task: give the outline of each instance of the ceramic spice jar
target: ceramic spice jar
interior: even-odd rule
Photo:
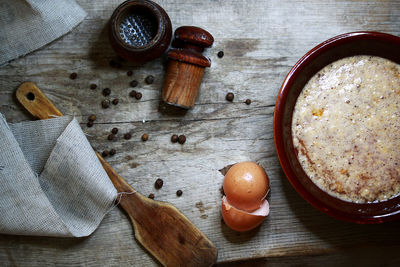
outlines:
[[[132,62],[136,65],[140,65],[157,58],[163,54],[169,46],[172,35],[172,28],[170,19],[164,9],[154,2],[147,0],[130,0],[123,3],[117,7],[110,18],[109,27],[109,37],[111,45],[117,54],[128,61]]]

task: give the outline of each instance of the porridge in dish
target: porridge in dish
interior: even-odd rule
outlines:
[[[360,203],[383,201],[400,194],[400,65],[386,59],[374,56],[354,56],[341,59],[325,67],[310,79],[298,97],[293,113],[292,124],[293,143],[300,163],[305,172],[315,184],[328,193],[343,200]]]

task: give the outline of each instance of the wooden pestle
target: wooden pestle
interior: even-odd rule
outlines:
[[[97,151],[96,154],[108,175],[118,192],[135,192],[132,194],[125,194],[121,197],[120,206],[125,210],[132,222],[135,230],[135,237],[159,262],[165,266],[210,266],[216,262],[217,254],[217,249],[209,239],[175,207],[168,203],[149,199],[136,191],[106,162]],[[31,114],[40,119],[48,119],[63,115],[41,91],[33,82],[23,82],[16,91],[16,96],[18,100]]]

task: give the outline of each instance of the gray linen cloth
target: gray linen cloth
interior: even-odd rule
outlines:
[[[88,236],[96,229],[105,215],[111,208],[117,196],[117,192],[95,154],[91,146],[75,118],[67,116],[51,119],[8,124],[0,112],[0,233],[22,235],[30,235],[76,237]]]
[[[84,19],[86,13],[74,0],[0,0],[0,65],[4,64],[13,59],[17,58],[37,49],[58,38],[67,33]]]

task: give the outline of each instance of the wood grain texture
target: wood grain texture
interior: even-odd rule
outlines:
[[[167,103],[181,107],[187,109],[193,108],[196,101],[201,84],[204,73],[205,68],[191,64],[186,63],[173,60],[169,60],[168,67],[165,76],[164,83],[162,91],[162,99]]]
[[[115,148],[118,154],[106,160],[139,192],[155,194],[156,199],[170,202],[176,206],[207,235],[219,250],[218,262],[262,258],[257,264],[292,265],[353,264],[363,257],[370,260],[360,261],[364,265],[398,265],[396,252],[399,248],[400,221],[379,225],[355,225],[335,220],[313,208],[296,193],[287,181],[279,165],[274,146],[272,130],[272,117],[277,94],[286,74],[299,58],[317,44],[333,36],[346,32],[362,30],[374,30],[400,35],[400,1],[330,1],[274,0],[268,1],[170,0],[156,1],[169,13],[174,29],[182,25],[197,25],[210,32],[215,38],[214,46],[204,52],[213,62],[211,68],[206,70],[195,107],[184,116],[168,116],[157,111],[166,67],[162,58],[138,68],[132,68],[126,63],[119,69],[109,67],[109,61],[116,57],[107,40],[106,23],[113,10],[121,1],[79,1],[88,13],[87,18],[73,31],[42,49],[0,68],[0,111],[12,122],[31,119],[16,102],[13,93],[22,81],[34,81],[65,115],[76,115],[93,146],[98,150]],[[119,209],[113,209],[104,219],[99,228],[91,237],[80,239],[67,239],[12,236],[0,236],[0,262],[8,266],[51,266],[58,265],[81,266],[157,266],[156,262],[133,239],[132,228],[128,219]],[[271,213],[261,227],[249,233],[237,234],[228,229],[221,221],[220,213],[222,176],[218,170],[229,164],[245,160],[255,161],[265,168],[271,180]],[[110,99],[119,98],[120,103],[107,109],[101,109],[102,91],[106,86],[111,89]],[[143,93],[143,98],[139,101],[129,97],[129,81],[137,79],[140,85],[134,89]],[[174,134],[186,134],[187,140],[184,145],[172,144],[169,138]],[[92,129],[86,127],[87,117],[93,113],[98,116]],[[115,141],[108,141],[107,136],[113,127],[120,128]],[[157,191],[153,185],[157,177],[164,180],[164,187]],[[236,94],[233,103],[227,102],[224,97],[228,91]],[[150,85],[144,84],[144,78],[151,73],[156,81]],[[139,137],[144,133],[149,133],[149,140],[143,143]],[[78,72],[78,79],[68,79],[70,72]],[[222,60],[215,55],[220,49],[226,53]],[[132,132],[132,139],[124,140],[122,134]],[[97,90],[88,89],[91,82],[99,85]],[[126,71],[132,69],[134,76],[126,77]],[[178,198],[175,193],[180,188],[184,194]],[[253,102],[248,106],[242,102],[248,98]]]
[[[118,199],[119,204],[128,215],[132,222],[135,230],[135,237],[157,260],[165,266],[203,266],[207,267],[216,263],[217,255],[217,251],[215,247],[205,235],[200,231],[175,207],[168,203],[149,199],[133,189],[104,159],[98,152],[95,152],[98,158],[114,186],[121,195]],[[41,119],[48,119],[55,115],[63,116],[61,112],[54,106],[40,89],[33,82],[25,82],[20,85],[16,91],[16,95],[19,102],[35,117]]]

